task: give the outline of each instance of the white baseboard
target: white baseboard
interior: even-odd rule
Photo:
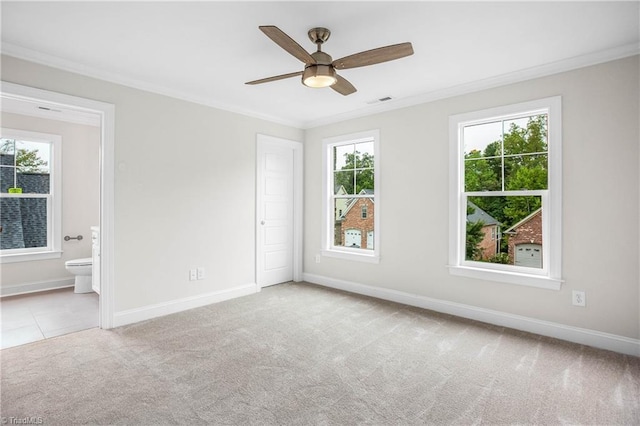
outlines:
[[[75,279],[72,277],[70,278],[66,278],[53,280],[33,282],[10,286],[4,286],[0,288],[0,297],[12,296],[17,295],[52,290],[69,287],[73,287],[75,283]]]
[[[640,356],[640,340],[598,331],[565,325],[507,313],[477,307],[403,292],[395,290],[370,286],[308,273],[303,273],[303,279],[308,282],[345,291],[426,309],[501,326],[577,343],[630,355]]]
[[[114,322],[113,326],[117,327],[183,311],[231,299],[256,293],[260,291],[259,287],[255,283],[251,283],[224,290],[204,294],[170,301],[168,302],[131,309],[114,313]]]

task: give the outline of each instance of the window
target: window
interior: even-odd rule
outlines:
[[[61,221],[60,136],[37,133],[3,128],[0,141],[0,259],[2,263],[60,257],[61,253]]]
[[[460,115],[450,117],[450,162],[451,166],[450,187],[450,241],[449,260],[451,273],[475,278],[548,288],[560,289],[561,279],[561,98],[556,97]]]
[[[369,131],[360,133],[332,138],[323,140],[324,186],[323,255],[348,259],[375,262],[379,261],[379,193],[377,187],[379,170],[378,145],[379,140],[378,131]]]

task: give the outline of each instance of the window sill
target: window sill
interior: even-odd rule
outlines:
[[[450,265],[448,266],[450,274],[465,277],[498,282],[527,286],[555,290],[560,290],[563,280],[537,275],[533,275],[501,271],[490,270],[465,266]]]
[[[349,251],[333,250],[322,250],[321,254],[326,257],[330,257],[354,261],[373,263],[377,264],[380,260],[379,255],[375,254],[361,253]]]
[[[33,261],[53,259],[60,258],[62,255],[62,251],[47,251],[45,252],[19,253],[20,254],[6,254],[0,255],[0,263],[12,263],[29,261]]]

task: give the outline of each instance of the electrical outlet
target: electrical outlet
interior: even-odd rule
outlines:
[[[198,267],[197,270],[197,279],[200,280],[204,279],[205,277],[205,268],[203,267]]]
[[[190,269],[189,274],[189,280],[192,281],[196,280],[197,278],[197,270],[195,269]]]
[[[583,307],[586,306],[586,302],[585,293],[584,291],[573,290],[572,293],[572,304],[575,306],[579,306]]]
[[[320,254],[316,254],[315,258],[315,262],[318,263],[320,263],[321,262],[321,258]]]

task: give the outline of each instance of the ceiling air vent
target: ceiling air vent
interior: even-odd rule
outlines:
[[[38,109],[47,111],[58,112],[62,112],[61,110],[53,109],[48,107],[38,106]]]
[[[373,100],[367,102],[367,104],[374,104],[387,101],[392,100],[392,97],[388,96]]]

